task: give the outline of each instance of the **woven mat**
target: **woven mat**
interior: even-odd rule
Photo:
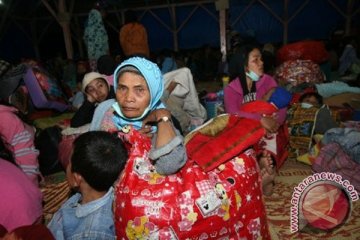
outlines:
[[[268,216],[269,228],[273,240],[281,239],[337,239],[341,240],[350,239],[348,240],[360,239],[360,201],[353,202],[351,215],[345,224],[329,233],[320,232],[316,233],[302,232],[290,233],[290,209],[291,205],[290,201],[293,190],[303,179],[312,174],[310,166],[308,166],[290,159],[288,159],[280,170],[278,175],[275,180],[275,186],[273,195],[264,199]]]
[[[60,171],[59,173],[53,174],[45,177],[45,185],[41,186],[41,190],[43,194],[43,220],[46,225],[51,219],[53,215],[61,206],[68,198],[70,194],[70,189],[68,184],[65,178],[65,173]]]

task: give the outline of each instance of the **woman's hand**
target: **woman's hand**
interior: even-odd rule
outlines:
[[[141,129],[139,129],[139,132],[144,135],[145,135],[150,138],[154,137],[153,136],[152,132],[151,132],[152,130],[151,125],[143,125]]]
[[[274,133],[278,131],[279,125],[274,117],[270,116],[263,116],[260,121],[262,126],[266,129],[266,131],[270,133]]]
[[[148,130],[146,126],[152,125],[154,123],[158,124],[157,125],[157,131],[156,148],[162,147],[172,140],[176,135],[175,131],[172,124],[171,117],[171,112],[166,109],[156,109],[148,114],[148,116],[143,120],[142,127],[140,131],[141,132],[146,134],[149,135],[149,134]],[[167,121],[161,120],[163,119],[168,119]]]

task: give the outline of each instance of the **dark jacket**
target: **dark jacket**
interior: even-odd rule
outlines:
[[[85,96],[85,100],[81,106],[77,111],[71,120],[70,126],[73,127],[73,128],[82,126],[91,122],[95,111],[95,109],[98,104],[89,102]],[[113,98],[115,98],[115,93],[113,88],[111,87],[107,98],[106,100]]]

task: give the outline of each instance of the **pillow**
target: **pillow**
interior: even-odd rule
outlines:
[[[27,71],[24,77],[24,81],[27,88],[32,101],[35,107],[41,109],[53,109],[62,112],[69,108],[66,97],[57,81],[53,78],[45,71],[40,68],[36,67],[32,68],[28,67]]]

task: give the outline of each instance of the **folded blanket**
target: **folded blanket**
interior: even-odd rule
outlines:
[[[351,128],[332,128],[325,133],[323,138],[322,140],[322,144],[337,143],[341,146],[344,151],[345,152],[349,155],[351,159],[359,163],[360,163],[360,132],[355,129]]]
[[[316,84],[316,87],[319,94],[324,98],[343,93],[360,93],[360,88],[356,87],[351,87],[347,84],[343,82],[338,81],[334,81],[334,82],[320,84]]]

